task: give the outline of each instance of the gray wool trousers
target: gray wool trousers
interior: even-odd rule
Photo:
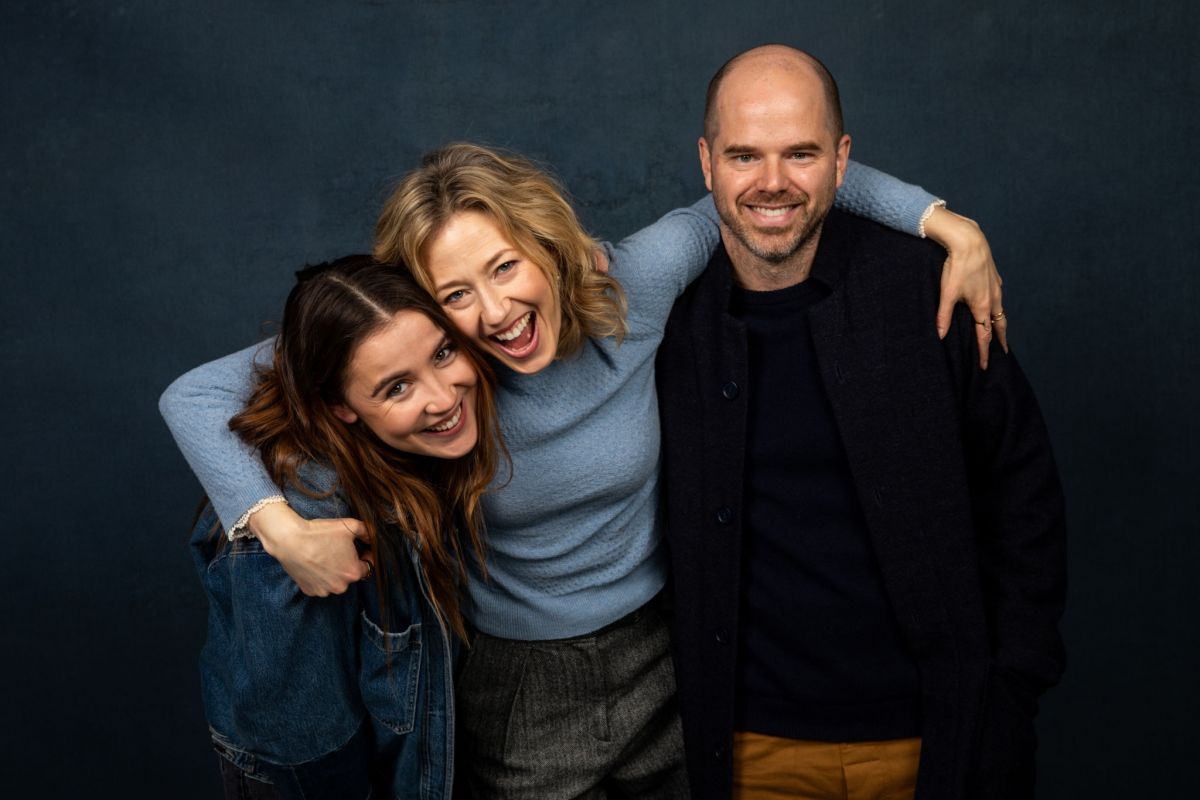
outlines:
[[[455,769],[472,797],[509,800],[603,800],[622,798],[686,800],[689,796],[668,629],[657,598],[635,612],[591,635],[548,641],[509,640],[476,633],[457,682],[457,724],[460,743]]]

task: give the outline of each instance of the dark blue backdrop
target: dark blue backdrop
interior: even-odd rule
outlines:
[[[609,2],[365,1],[4,2],[0,37],[0,194],[3,489],[4,707],[2,784],[49,797],[77,796],[124,783],[131,797],[213,797],[218,792],[194,672],[206,612],[185,548],[187,520],[200,492],[156,414],[156,396],[182,370],[254,340],[264,320],[275,318],[296,266],[368,246],[373,217],[389,183],[430,147],[464,137],[509,146],[555,165],[595,233],[618,238],[703,191],[694,153],[704,87],[711,72],[733,52],[768,40],[804,45],[825,59],[841,82],[856,158],[929,187],[984,224],[1003,272],[1014,345],[1039,390],[1060,459],[1071,511],[1071,599],[1065,626],[1071,660],[1066,679],[1046,700],[1040,725],[1043,797],[1179,796],[1190,785],[1197,702],[1197,422],[1197,166],[1190,149],[1198,134],[1200,16],[1190,2],[1091,1]]]

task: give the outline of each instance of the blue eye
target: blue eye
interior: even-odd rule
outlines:
[[[509,272],[514,269],[517,263],[514,259],[513,261],[508,261],[501,264],[496,267],[496,272],[499,274],[503,274]]]
[[[448,305],[456,303],[462,300],[465,295],[465,290],[457,290],[452,292],[445,297],[443,301],[444,304]]]

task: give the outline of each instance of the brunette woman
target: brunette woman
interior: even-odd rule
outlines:
[[[248,401],[228,426],[251,448],[292,509],[307,518],[352,515],[361,521],[373,562],[369,577],[335,598],[306,597],[253,536],[212,536],[217,521],[210,511],[196,527],[192,541],[195,562],[210,601],[208,638],[201,659],[204,702],[228,797],[403,797],[450,798],[453,778],[454,707],[451,677],[452,653],[465,632],[460,600],[467,560],[482,561],[480,498],[493,476],[499,455],[490,371],[402,267],[374,263],[369,256],[353,256],[300,273],[300,281],[290,294],[269,363],[259,367]]]

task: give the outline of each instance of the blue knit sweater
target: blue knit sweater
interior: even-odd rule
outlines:
[[[659,430],[653,361],[672,302],[704,268],[719,238],[712,200],[707,197],[689,208],[676,210],[616,245],[606,245],[612,274],[625,286],[629,304],[629,334],[619,347],[613,339],[589,340],[579,355],[555,362],[536,375],[520,375],[498,366],[501,387],[498,396],[501,427],[513,457],[512,481],[484,499],[489,544],[489,581],[473,580],[468,612],[474,625],[488,634],[520,639],[553,639],[585,634],[616,620],[653,598],[665,583],[666,567],[658,493]],[[160,399],[160,411],[228,530],[257,502],[281,492],[270,482],[257,455],[227,429],[227,420],[243,406],[251,386],[254,357],[269,357],[270,347],[257,345],[190,371],[172,384]],[[852,161],[836,205],[906,232],[916,233],[923,213],[935,197]]]

